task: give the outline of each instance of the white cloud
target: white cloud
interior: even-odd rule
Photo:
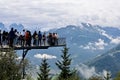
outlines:
[[[97,50],[103,50],[105,46],[109,45],[103,41],[105,40],[99,39],[98,40],[98,41],[93,43],[89,42],[87,45],[83,46],[84,45],[80,46],[80,47],[84,49]]]
[[[109,40],[110,38],[110,43],[113,44],[119,44],[120,42],[120,37],[113,38],[112,36],[107,34],[106,31],[99,29],[97,30],[101,33],[100,34],[108,38]]]
[[[107,32],[101,29],[99,29],[97,30],[101,33],[100,34],[106,37],[111,40],[113,39],[112,36],[111,36],[106,33]]]
[[[113,53],[109,54],[107,54],[111,57],[115,57]]]
[[[53,59],[58,58],[56,56],[45,54],[38,54],[34,55],[35,58],[39,58],[42,59],[44,58],[49,59]]]
[[[120,37],[116,37],[118,38],[113,38],[110,43],[115,44],[119,44],[120,42]]]
[[[97,72],[95,67],[93,66],[90,67],[84,64],[81,64],[76,67],[77,69],[83,77],[83,78],[88,79],[93,76],[97,76],[102,78],[103,80],[105,76],[106,78],[108,72],[111,76],[111,72],[106,70],[100,71],[102,72]]]
[[[98,39],[98,42],[95,42],[96,49],[97,48],[103,50],[105,45],[106,47],[107,45],[107,43],[103,42],[105,41],[101,39]]]
[[[119,12],[120,6],[120,0],[83,0],[46,0],[0,0],[0,17],[1,21],[7,24],[14,23],[12,22],[23,23],[26,27],[29,26],[38,26],[42,28],[46,28],[48,29],[52,28],[61,27],[71,24],[74,24],[79,25],[81,21],[82,22],[86,22],[94,24],[109,26],[118,26],[119,28],[120,24],[119,22],[120,20],[120,10]]]
[[[79,66],[77,66],[77,69],[83,77],[87,79],[93,76],[98,75],[95,70],[95,67],[89,67],[86,65],[82,64]]]

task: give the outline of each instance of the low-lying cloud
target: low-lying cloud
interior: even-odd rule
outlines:
[[[98,29],[99,33],[104,36],[111,40],[113,39],[112,36],[111,36],[106,33],[107,32],[101,29]]]
[[[86,45],[81,45],[80,47],[84,49],[97,50],[104,50],[105,46],[109,45],[103,41],[105,40],[100,39],[99,38],[97,42],[92,42],[94,43],[90,42]]]
[[[110,35],[107,34],[106,31],[99,29],[98,32],[99,30],[100,34],[104,36],[110,40],[110,44],[119,44],[120,42],[120,37],[116,37],[114,38]]]
[[[116,37],[118,38],[112,38],[111,42],[109,43],[115,44],[119,44],[120,42],[120,37]]]
[[[89,67],[86,65],[82,64],[79,66],[77,66],[77,68],[80,73],[83,77],[87,79],[93,76],[98,75],[95,70],[95,67]]]
[[[35,54],[34,56],[35,58],[44,59],[44,58],[49,59],[56,59],[57,57],[52,55],[44,54]]]
[[[110,71],[104,70],[100,72],[96,72],[96,68],[94,66],[90,67],[86,65],[81,63],[81,64],[76,67],[80,74],[83,78],[88,79],[91,77],[96,76],[98,76],[104,79],[104,77],[106,77],[108,72],[110,74],[111,74]]]

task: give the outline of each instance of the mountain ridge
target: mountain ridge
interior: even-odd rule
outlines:
[[[91,61],[88,62],[87,65],[92,66],[94,66],[96,68],[97,72],[102,72],[104,70],[111,71],[112,75],[112,77],[115,77],[118,72],[119,70],[120,72],[120,67],[119,69],[120,65],[120,59],[119,61],[120,55],[120,44],[115,47],[111,49],[105,53],[100,56],[97,57]]]

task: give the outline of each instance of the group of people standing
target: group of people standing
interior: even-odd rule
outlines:
[[[1,47],[4,45],[10,45],[8,46],[12,47],[16,45],[27,46],[33,46],[31,45],[36,46],[40,46],[44,45],[44,46],[48,45],[53,46],[54,45],[58,45],[58,37],[57,33],[48,33],[50,34],[46,35],[45,31],[42,35],[41,31],[37,32],[38,31],[34,31],[33,35],[31,32],[32,31],[26,30],[21,31],[23,32],[18,32],[17,29],[11,28],[12,29],[8,32],[4,31],[2,32],[0,29],[0,43]]]

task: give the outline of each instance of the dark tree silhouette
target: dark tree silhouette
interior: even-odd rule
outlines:
[[[14,51],[15,50],[10,49],[8,50],[7,50],[3,52],[4,51],[0,52],[0,80],[21,80],[21,68],[19,64],[19,61],[17,60],[17,56]]]
[[[45,57],[42,61],[42,62],[39,68],[40,72],[39,74],[38,72],[38,80],[50,80],[49,74],[50,76],[49,71],[50,73],[50,67],[48,63],[47,64],[47,59]]]
[[[72,74],[70,68],[71,60],[73,59],[70,58],[70,54],[68,54],[68,49],[69,48],[65,47],[64,48],[62,51],[63,54],[61,55],[62,59],[62,61],[59,61],[59,59],[56,63],[56,64],[61,71],[61,72],[59,76],[59,77],[65,79],[69,78]]]

